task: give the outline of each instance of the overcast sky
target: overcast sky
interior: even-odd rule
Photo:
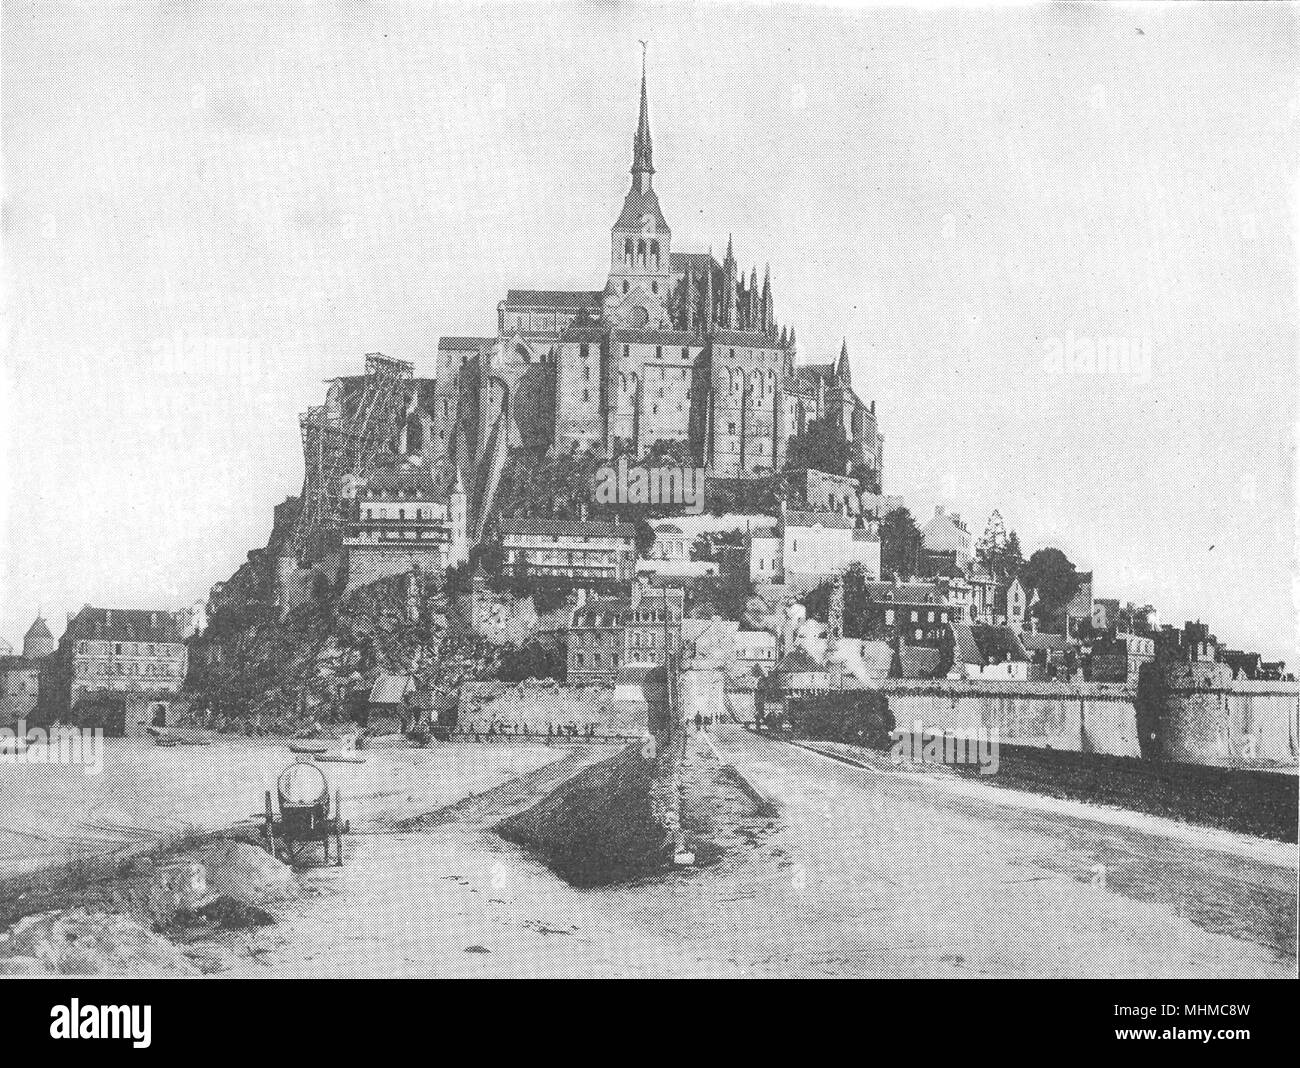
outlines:
[[[324,378],[359,371],[363,352],[380,350],[432,375],[438,334],[490,333],[506,287],[601,288],[607,271],[608,235],[627,186],[642,38],[648,39],[656,186],[678,250],[723,250],[730,232],[742,265],[771,263],[778,318],[796,327],[803,360],[829,361],[847,336],[858,391],[879,404],[887,492],[901,493],[922,522],[939,502],[964,513],[977,536],[995,506],[1029,550],[1053,543],[1095,576],[1095,595],[1155,602],[1166,621],[1206,618],[1223,641],[1294,659],[1296,284],[1295,259],[1296,9],[1284,5],[1058,6],[940,11],[614,4],[455,7],[449,4],[168,2],[160,4],[10,0],[3,5],[5,352],[0,388],[0,634],[16,644],[40,604],[57,634],[79,606],[178,607],[195,601],[267,538],[273,505],[301,487],[297,411],[322,399]],[[1089,374],[1052,354],[1113,337],[1138,356],[1125,373]]]

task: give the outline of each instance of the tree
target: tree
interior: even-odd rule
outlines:
[[[856,562],[846,570],[844,577],[844,598],[843,635],[847,638],[870,639],[889,638],[888,629],[878,633],[873,626],[873,615],[866,587],[869,578],[864,568]],[[828,621],[830,599],[834,583],[828,581],[811,590],[802,601],[809,618],[824,622]]]
[[[1015,531],[1007,531],[999,511],[995,509],[990,516],[984,532],[976,545],[976,558],[997,579],[1006,581],[1015,576],[1023,565],[1023,561],[1018,536]]]
[[[1058,621],[1066,606],[1077,591],[1080,582],[1074,565],[1062,551],[1053,547],[1047,547],[1034,552],[1020,571],[1020,580],[1038,593],[1039,600],[1034,609],[1035,616],[1043,623],[1053,623]]]
[[[696,537],[691,546],[692,560],[710,562],[722,564],[726,549],[732,548],[737,549],[743,547],[746,535],[744,531],[739,529],[730,529],[721,531],[707,531]]]
[[[506,647],[500,655],[498,678],[508,682],[517,682],[531,678],[541,679],[550,678],[563,682],[567,673],[567,659],[565,647],[561,642],[533,639],[522,645]]]
[[[866,492],[879,495],[882,491],[879,473],[863,462],[857,462],[851,470],[851,476]]]
[[[754,587],[745,570],[728,569],[715,576],[700,577],[695,586],[695,604],[706,602],[712,604],[721,618],[731,620],[739,620],[743,615],[750,599],[754,594]]]
[[[656,540],[655,530],[645,518],[638,518],[635,523],[635,540],[637,556],[641,558],[647,558]]]
[[[1020,540],[1016,531],[1012,530],[1008,534],[1003,553],[1003,575],[999,576],[1009,580],[1021,572],[1025,563],[1020,544]]]
[[[792,437],[787,447],[785,466],[787,470],[808,468],[842,476],[847,472],[850,456],[849,445],[841,430],[828,420],[812,420],[807,424],[803,433]]]
[[[905,507],[900,507],[886,514],[881,520],[880,527],[882,577],[890,573],[905,577],[916,575],[919,571],[919,560],[923,536],[909,510]]]
[[[976,544],[976,558],[992,575],[999,575],[1003,553],[1005,552],[1008,535],[999,510],[995,509],[989,517],[983,534]]]

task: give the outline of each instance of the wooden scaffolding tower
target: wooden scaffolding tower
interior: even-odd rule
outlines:
[[[302,560],[318,558],[336,541],[344,518],[345,500],[351,483],[369,472],[379,454],[398,431],[403,412],[402,398],[413,375],[413,364],[371,352],[365,356],[365,373],[361,394],[354,402],[342,397],[339,404],[312,407],[300,415],[305,470],[301,510],[293,533],[292,550]]]

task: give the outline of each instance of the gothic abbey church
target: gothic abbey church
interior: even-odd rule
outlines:
[[[710,253],[678,252],[654,187],[655,168],[643,58],[639,118],[633,142],[631,186],[612,229],[608,278],[602,290],[578,291],[511,289],[498,305],[495,337],[441,337],[438,346],[432,431],[425,452],[449,485],[461,469],[485,488],[512,448],[540,454],[592,450],[608,457],[626,451],[638,457],[671,442],[714,478],[754,478],[782,469],[789,440],[818,418],[839,428],[850,445],[850,468],[866,467],[881,481],[883,440],[877,430],[875,405],[862,402],[853,388],[846,345],[832,364],[798,364],[795,331],[777,323],[769,270],[760,284],[755,267],[747,278],[738,268],[730,239],[721,265]]]

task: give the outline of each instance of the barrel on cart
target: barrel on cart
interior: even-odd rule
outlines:
[[[350,823],[341,819],[341,798],[339,790],[334,792],[332,807],[328,782],[322,770],[308,758],[302,758],[285,769],[278,778],[277,785],[279,816],[274,815],[270,790],[265,795],[263,843],[269,854],[276,855],[277,847],[289,864],[296,864],[306,851],[319,842],[327,865],[330,861],[330,840],[334,841],[334,864],[339,867],[343,864],[342,835],[350,832]]]

